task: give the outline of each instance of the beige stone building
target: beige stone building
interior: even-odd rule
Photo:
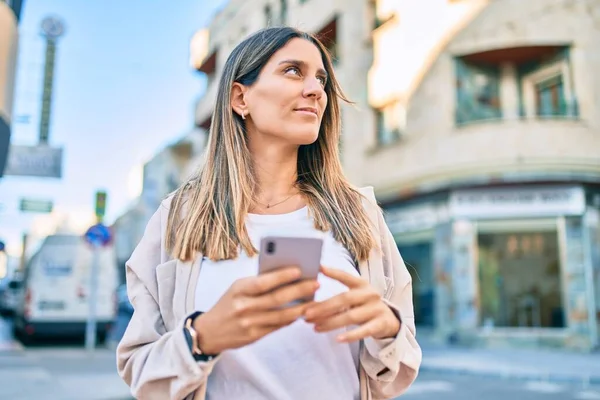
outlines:
[[[553,345],[590,349],[598,346],[600,325],[600,110],[596,104],[600,91],[600,82],[595,73],[600,67],[600,0],[251,0],[232,0],[192,42],[192,64],[207,77],[207,88],[196,109],[196,125],[208,130],[220,72],[229,53],[244,36],[267,25],[287,24],[320,34],[335,56],[337,74],[347,94],[357,104],[344,107],[342,157],[347,175],[356,185],[373,185],[386,213],[388,223],[413,276],[417,325],[444,340],[465,340],[485,344]]]
[[[600,83],[595,72],[600,68],[600,0],[457,1],[431,0],[425,1],[382,1],[377,5],[387,10],[387,20],[374,31],[374,61],[368,77],[369,103],[381,111],[377,130],[352,151],[352,174],[355,181],[374,185],[387,213],[387,218],[405,260],[412,267],[417,324],[431,327],[441,338],[489,343],[516,343],[522,345],[549,345],[588,349],[598,346],[600,323],[600,236],[599,232],[600,180],[600,110],[597,105]]]

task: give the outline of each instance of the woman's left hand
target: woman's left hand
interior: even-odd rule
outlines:
[[[307,308],[304,315],[306,322],[313,323],[317,332],[326,332],[352,325],[359,325],[354,329],[339,335],[336,339],[340,342],[351,342],[370,337],[377,339],[391,338],[396,336],[400,328],[401,322],[389,306],[383,302],[382,298],[368,282],[360,277],[356,277],[340,270],[325,267],[321,267],[321,272],[326,276],[338,281],[348,287],[348,291],[321,302],[317,302]]]

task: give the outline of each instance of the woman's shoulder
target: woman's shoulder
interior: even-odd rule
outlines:
[[[356,191],[362,196],[363,200],[362,202],[366,212],[368,213],[370,218],[373,219],[377,214],[377,213],[381,211],[376,198],[373,186],[366,186],[364,187],[356,188]]]
[[[360,187],[356,189],[362,196],[373,202],[376,202],[376,200],[373,186],[363,186],[365,187]]]
[[[183,184],[183,185],[175,191],[167,195],[162,201],[160,205],[161,212],[165,215],[169,215],[172,208],[177,205],[181,205],[180,209],[183,213],[186,209],[186,206],[189,198],[193,190],[197,189],[198,179],[193,179]]]

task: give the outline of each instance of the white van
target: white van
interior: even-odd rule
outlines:
[[[52,235],[45,239],[38,250],[27,263],[24,275],[22,295],[16,310],[14,329],[16,334],[25,341],[29,341],[36,336],[46,336],[63,337],[84,336],[89,309],[89,287],[93,253],[91,246],[85,242],[82,236],[72,235]],[[97,300],[96,310],[97,330],[99,341],[105,338],[116,313],[115,296],[118,279],[116,258],[113,246],[101,248],[99,258]]]

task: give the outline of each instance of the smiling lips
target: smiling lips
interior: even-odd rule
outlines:
[[[315,115],[313,116],[318,116],[318,112],[316,108],[310,107],[301,107],[303,108],[298,108],[294,110],[296,111],[304,114]]]

